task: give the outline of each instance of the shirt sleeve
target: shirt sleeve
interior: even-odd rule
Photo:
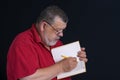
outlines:
[[[34,73],[35,73],[35,72],[39,67],[37,55],[34,50],[32,45],[24,44],[20,44],[20,45],[13,47],[12,48],[8,57],[8,64],[9,68],[8,66],[10,75],[12,72],[13,76],[14,78],[15,76],[16,80],[20,78],[22,78],[26,76],[28,76]]]

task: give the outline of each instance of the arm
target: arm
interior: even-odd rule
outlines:
[[[21,78],[20,80],[50,80],[56,76],[60,73],[62,72],[62,67],[61,69],[60,64],[55,64],[55,65],[48,67],[40,69],[37,69],[37,71],[31,75]]]
[[[49,67],[44,68],[40,69],[39,69],[34,73],[31,75],[21,78],[20,80],[50,80],[57,76],[59,73],[66,72],[70,71],[76,67],[77,63],[77,62],[76,58],[74,58],[70,57],[70,58],[65,59]]]

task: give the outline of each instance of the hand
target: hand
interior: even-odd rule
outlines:
[[[69,57],[67,58],[66,58],[59,62],[60,63],[62,68],[62,72],[66,72],[70,71],[76,67],[78,62],[77,63],[77,59],[74,57]]]
[[[81,61],[87,62],[88,60],[86,55],[85,48],[81,48],[81,51],[79,51],[77,56],[78,56]]]

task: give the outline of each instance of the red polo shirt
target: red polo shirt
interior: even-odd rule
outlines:
[[[7,58],[7,74],[8,80],[16,80],[20,78],[24,78],[23,77],[31,75],[36,72],[37,69],[47,67],[52,65],[55,64],[52,56],[50,51],[46,49],[43,45],[39,36],[37,32],[34,23],[31,28],[23,32],[16,36],[16,37],[12,43],[9,49],[8,55]],[[58,41],[55,46],[52,46],[52,48],[55,47],[62,45],[61,41]],[[70,78],[65,78],[67,79],[62,79],[65,80],[70,80]],[[53,79],[51,80],[58,80],[55,78]]]

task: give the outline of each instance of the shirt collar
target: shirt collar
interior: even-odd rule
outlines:
[[[34,24],[32,24],[31,31],[32,31],[34,40],[39,43],[42,42],[42,41],[38,32],[36,28],[36,25]]]

